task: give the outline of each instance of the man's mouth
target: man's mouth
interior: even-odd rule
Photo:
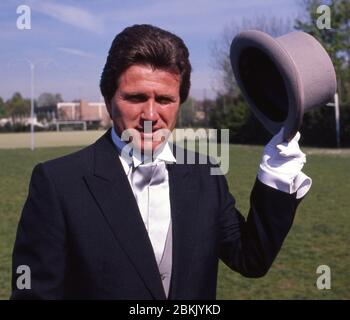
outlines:
[[[166,135],[162,128],[154,127],[155,128],[139,127],[134,128],[139,132],[140,136],[141,139],[145,141],[152,142],[150,141],[155,142],[157,141],[162,142],[166,139]]]
[[[136,127],[138,128],[134,128],[139,132],[140,132],[141,135],[150,135],[154,134],[158,129],[159,131],[159,128],[150,128],[140,127]]]
[[[158,130],[159,129],[150,128],[152,129],[141,127],[136,128],[137,131],[144,133],[152,133]]]

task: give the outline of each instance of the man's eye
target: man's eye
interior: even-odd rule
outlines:
[[[126,100],[130,102],[137,103],[145,102],[147,99],[147,97],[143,95],[129,95],[125,97]]]
[[[169,97],[159,97],[155,100],[160,104],[169,104],[175,101],[172,100],[174,99],[172,99]]]

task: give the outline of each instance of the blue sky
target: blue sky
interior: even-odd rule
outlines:
[[[30,76],[29,67],[24,58],[32,60],[35,64],[35,97],[44,92],[61,93],[65,101],[69,101],[75,98],[84,98],[92,101],[99,101],[101,97],[99,90],[99,80],[109,47],[115,35],[130,25],[138,23],[150,23],[170,31],[182,37],[189,49],[191,62],[193,67],[191,95],[200,98],[205,94],[210,97],[214,96],[214,71],[211,65],[211,46],[221,38],[224,28],[232,24],[240,24],[242,19],[253,19],[258,16],[294,19],[300,12],[300,1],[296,0],[158,0],[131,0],[127,1],[111,0],[59,0],[1,0],[0,5],[0,96],[6,100],[17,90],[28,98],[30,94]],[[18,15],[16,11],[17,7],[24,4],[31,8],[31,30],[18,30],[16,26]]]

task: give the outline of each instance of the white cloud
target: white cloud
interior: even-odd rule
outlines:
[[[104,30],[104,24],[102,19],[86,10],[81,8],[69,5],[60,4],[53,2],[36,1],[32,2],[32,6],[33,10],[37,11],[53,18],[59,21],[79,28],[97,33],[102,33]]]
[[[233,21],[240,24],[242,17],[249,17],[254,19],[254,16],[263,14],[279,16],[283,17],[292,15],[294,11],[289,12],[293,7],[290,5],[296,0],[284,0],[288,5],[284,7],[280,5],[280,0],[248,0],[242,1],[222,0],[218,1],[208,0],[174,0],[170,1],[158,0],[147,1],[147,5],[141,6],[130,1],[127,5],[116,8],[103,9],[103,14],[104,18],[112,23],[124,26],[130,25],[136,23],[150,23],[159,26],[182,36],[211,37],[217,36],[227,24]]]
[[[57,49],[68,54],[75,55],[80,57],[93,58],[96,56],[88,52],[80,50],[74,48],[70,48],[60,47]]]

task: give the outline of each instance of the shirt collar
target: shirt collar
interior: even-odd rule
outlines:
[[[111,135],[113,143],[116,147],[119,154],[122,158],[128,165],[129,167],[133,164],[135,168],[145,161],[139,152],[133,152],[132,147],[120,138],[113,127],[111,131]],[[153,155],[154,162],[163,161],[167,163],[176,163],[176,159],[174,156],[168,141],[164,141],[160,146],[158,146]]]

